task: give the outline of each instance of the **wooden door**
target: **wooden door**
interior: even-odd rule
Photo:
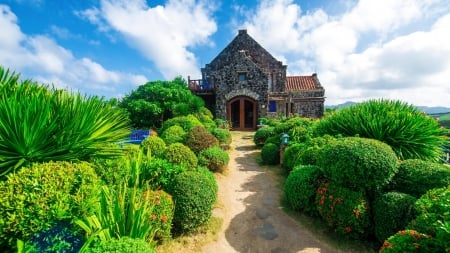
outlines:
[[[232,130],[248,130],[248,131],[256,129],[256,101],[248,97],[240,96],[241,97],[236,97],[227,102],[227,120],[230,122]]]

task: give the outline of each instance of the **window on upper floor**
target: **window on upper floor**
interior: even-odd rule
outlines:
[[[271,100],[270,102],[269,100],[269,112],[276,112],[277,110],[276,101]]]
[[[238,79],[239,81],[243,81],[247,80],[247,73],[245,72],[239,72],[238,75]]]

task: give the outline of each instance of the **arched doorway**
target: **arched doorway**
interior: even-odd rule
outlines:
[[[243,96],[239,96],[232,99],[227,102],[227,118],[228,122],[230,122],[232,130],[252,130],[256,129],[256,114],[257,102],[253,99],[249,97]]]

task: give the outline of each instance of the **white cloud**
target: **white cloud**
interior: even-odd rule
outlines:
[[[343,12],[331,15],[322,9],[317,9],[312,12],[302,13],[300,5],[290,0],[263,0],[255,12],[244,22],[249,30],[249,34],[262,44],[265,48],[275,56],[280,55],[286,59],[289,74],[308,74],[317,71],[320,79],[326,90],[327,104],[341,103],[349,100],[360,101],[365,99],[382,97],[401,100],[420,105],[441,105],[450,106],[449,92],[450,82],[450,34],[447,29],[450,25],[450,3],[445,0],[400,0],[378,1],[364,0],[356,1]]]
[[[0,26],[3,30],[0,34],[0,62],[2,66],[17,72],[22,73],[22,77],[29,78],[42,83],[53,84],[57,87],[66,88],[75,91],[92,94],[101,94],[111,96],[122,94],[124,89],[127,90],[146,82],[147,80],[144,76],[108,70],[96,62],[88,58],[75,58],[71,51],[59,45],[50,37],[43,35],[36,35],[30,36],[23,33],[18,24],[18,19],[8,6],[0,5]],[[123,85],[127,87],[119,87]]]
[[[171,79],[179,75],[185,76],[189,75],[200,76],[200,68],[196,58],[191,48],[208,42],[208,37],[216,31],[217,26],[211,15],[215,7],[210,3],[205,1],[183,0],[169,0],[164,6],[160,5],[153,7],[148,7],[146,1],[140,0],[124,1],[126,0],[102,0],[99,14],[89,19],[97,24],[108,24],[110,28],[120,33],[130,45],[138,50],[148,59],[154,63],[165,78]]]

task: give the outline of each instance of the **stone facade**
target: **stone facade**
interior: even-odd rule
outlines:
[[[188,80],[191,89],[203,98],[210,97],[204,101],[215,101],[215,105],[209,105],[214,111],[216,117],[238,122],[243,121],[247,122],[245,127],[232,127],[237,129],[249,128],[251,123],[251,128],[255,128],[257,117],[268,117],[297,115],[315,118],[323,116],[324,107],[324,90],[315,74],[311,76],[298,79],[290,77],[287,82],[286,74],[287,66],[278,61],[252,38],[248,35],[246,30],[239,30],[238,34],[222,52],[202,69],[202,80]],[[238,102],[232,103],[237,98],[244,98],[240,106]],[[301,81],[306,82],[310,87],[303,87]]]

